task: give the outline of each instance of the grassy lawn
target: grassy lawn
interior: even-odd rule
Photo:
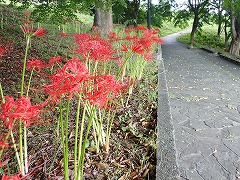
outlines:
[[[189,23],[189,26],[185,28],[175,27],[173,22],[169,21],[167,21],[163,23],[163,27],[161,28],[160,29],[160,37],[163,37],[167,35],[175,33],[181,31],[185,29],[187,29],[191,28],[191,23]]]
[[[217,34],[217,26],[215,25],[208,25],[203,27],[202,31],[196,33],[194,40],[194,45],[201,48],[202,47],[211,48],[222,51],[226,51],[224,41],[224,37],[222,36],[219,37]],[[179,37],[178,40],[179,42],[186,43],[188,44],[190,40],[190,32]]]

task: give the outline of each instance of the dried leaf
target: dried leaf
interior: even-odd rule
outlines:
[[[104,163],[99,162],[101,163],[96,163],[96,166],[101,170],[105,170],[107,167],[108,166]]]
[[[126,176],[127,175],[125,175],[121,176],[118,180],[123,180],[127,179]]]
[[[149,172],[149,169],[146,169],[145,172],[144,172],[142,177],[146,177]]]
[[[124,168],[126,166],[121,164],[120,164],[115,161],[114,163],[113,161],[113,165],[116,167],[119,167]]]

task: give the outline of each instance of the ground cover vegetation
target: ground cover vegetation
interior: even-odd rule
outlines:
[[[194,39],[193,43],[193,47],[194,46],[202,48],[206,48],[221,51],[225,51],[225,52],[229,50],[229,42],[225,42],[224,36],[218,36],[217,33],[218,27],[215,25],[207,25],[203,27],[202,30],[197,32]],[[178,41],[184,43],[188,44],[190,40],[190,33],[186,33],[188,34],[181,35],[178,39]]]
[[[0,171],[2,179],[84,179],[149,179],[154,179],[155,171],[156,131],[155,131],[157,111],[157,62],[153,60],[157,45],[162,42],[158,37],[158,29],[148,30],[143,25],[136,28],[118,29],[114,32],[110,32],[105,38],[101,38],[97,27],[79,26],[79,22],[71,21],[64,25],[58,26],[41,22],[36,23],[32,17],[30,11],[20,11],[13,8],[1,6],[1,71],[1,85],[0,132],[1,136],[0,147]]]

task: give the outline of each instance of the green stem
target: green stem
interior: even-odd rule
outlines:
[[[109,142],[110,138],[111,130],[115,116],[116,112],[116,108],[111,116],[111,111],[110,109],[108,115],[107,120],[107,124],[106,137],[106,141],[105,145],[106,149],[106,152],[109,153]]]
[[[68,125],[69,117],[70,103],[70,99],[67,100],[66,111],[67,109],[66,113],[65,124],[64,123],[65,133],[65,148],[64,153],[65,151],[64,162],[66,163],[64,163],[67,169],[68,169]],[[67,172],[65,176],[65,180],[68,180],[69,179],[68,170],[67,171]]]
[[[28,171],[28,158],[27,143],[27,128],[25,125],[23,129],[24,131],[24,151],[25,165],[25,172],[27,175]]]
[[[25,52],[23,63],[22,78],[21,85],[21,89],[20,96],[22,96],[24,91],[24,84],[25,76],[26,66],[27,58],[29,47],[30,42],[30,38],[28,35],[27,40],[27,42]]]
[[[92,125],[92,123],[94,116],[95,109],[92,105],[91,108],[92,106],[90,116],[88,121],[87,128],[85,133],[85,137],[83,143],[80,157],[78,166],[78,170],[80,173],[78,177],[78,180],[82,180],[83,178],[84,163],[84,159],[86,148],[87,141],[89,132]]]
[[[0,92],[2,100],[2,104],[3,103],[5,102],[2,88],[1,81],[0,83]]]
[[[82,158],[81,154],[83,153],[82,150],[83,137],[83,133],[85,118],[87,107],[86,103],[84,106],[82,117],[82,120],[80,130],[79,139],[78,154],[78,163],[77,176],[77,180],[82,180],[83,174],[83,172],[80,172],[81,166],[81,156]],[[76,177],[75,178],[76,180]]]
[[[30,87],[33,74],[34,69],[32,69],[29,80],[27,89],[26,96],[28,96]]]
[[[24,164],[21,162],[24,162],[20,160],[19,155],[15,141],[14,136],[11,128],[10,132],[11,136],[14,149],[14,150],[16,154],[17,161],[21,172],[23,176],[25,175],[24,168]]]
[[[69,157],[66,157],[67,154],[66,153],[66,145],[65,141],[67,141],[65,134],[64,126],[63,117],[63,112],[62,99],[60,99],[59,107],[60,109],[60,115],[59,119],[61,128],[61,136],[63,149],[64,163],[64,178],[65,180],[69,180],[68,171],[68,161],[65,160]]]
[[[19,123],[19,147],[20,161],[22,166],[23,164],[23,168],[21,167],[20,169],[24,169],[24,160],[23,153],[24,155],[23,150],[23,132],[22,125],[22,121],[20,118]],[[22,170],[22,175],[25,175],[24,170]]]
[[[78,150],[77,152],[78,148],[78,135],[79,119],[80,115],[81,101],[81,95],[79,95],[78,104],[76,118],[75,132],[75,136],[74,149],[74,177],[77,177],[78,172],[77,171],[77,160]]]
[[[126,60],[125,60],[123,65],[121,67],[119,71],[117,76],[117,80],[119,80],[120,77],[123,82],[123,77],[124,77],[127,64],[130,58],[132,53],[127,53],[126,58]]]

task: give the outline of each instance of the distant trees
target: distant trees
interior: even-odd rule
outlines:
[[[209,19],[208,20],[209,14],[209,0],[188,0],[188,1],[187,5],[188,9],[184,9],[177,12],[177,14],[175,18],[175,23],[176,25],[180,25],[187,22],[192,17],[193,17],[192,30],[191,29],[190,40],[190,46],[192,47],[193,45],[195,33],[197,29],[202,27],[203,23],[206,22],[208,23]]]

